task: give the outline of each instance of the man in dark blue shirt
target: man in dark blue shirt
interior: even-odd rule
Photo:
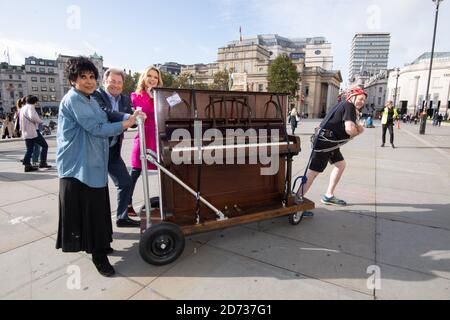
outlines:
[[[140,227],[140,222],[129,218],[128,213],[128,205],[131,194],[132,181],[127,168],[121,156],[121,151],[124,135],[123,133],[110,139],[109,159],[108,166],[108,172],[117,189],[118,195],[117,220],[116,227]],[[100,88],[95,92],[94,97],[100,105],[107,113],[111,112],[115,114],[122,113],[125,119],[133,112],[130,98],[122,94],[125,79],[125,75],[122,70],[114,69],[110,69],[105,72],[103,80],[103,85],[104,89]]]

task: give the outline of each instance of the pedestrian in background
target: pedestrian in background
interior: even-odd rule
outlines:
[[[16,103],[16,110],[14,116],[14,137],[19,138],[21,137],[20,118],[20,113],[21,109],[26,102],[26,97],[24,97],[19,99],[18,99]]]
[[[381,123],[382,123],[382,143],[381,147],[385,147],[386,138],[386,134],[387,130],[389,130],[390,136],[390,141],[392,148],[395,148],[394,141],[394,120],[399,120],[399,116],[397,110],[393,107],[393,103],[392,101],[388,101],[385,108],[383,112]]]
[[[438,119],[439,115],[436,111],[433,115],[432,120],[432,124],[433,126],[437,126],[438,124]]]
[[[299,117],[297,110],[294,106],[291,111],[289,116],[289,120],[291,127],[292,131],[292,135],[296,134],[295,133],[295,131],[298,125]]]
[[[4,139],[7,137],[9,139],[13,137],[13,133],[14,127],[11,115],[9,114],[8,114],[2,122],[2,131],[1,136],[2,134],[2,139]]]
[[[441,123],[443,119],[443,115],[441,114],[440,113],[437,120],[439,128],[441,125]]]
[[[39,166],[39,156],[41,152],[41,147],[39,144],[35,143],[33,150],[32,157],[32,165],[35,166]],[[38,126],[38,130],[42,135],[43,129],[43,125],[41,122]]]
[[[20,112],[20,125],[22,136],[25,141],[27,150],[24,159],[23,163],[25,167],[25,172],[38,171],[38,168],[31,165],[31,159],[35,144],[39,144],[41,146],[40,161],[39,168],[52,168],[47,163],[47,159],[48,145],[42,135],[38,130],[38,125],[43,122],[37,113],[35,107],[39,101],[37,97],[31,95],[26,98],[26,104],[22,108]]]

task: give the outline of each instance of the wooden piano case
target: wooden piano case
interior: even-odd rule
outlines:
[[[199,201],[183,187],[160,170],[160,208],[152,210],[151,215],[152,228],[163,223],[178,234],[177,238],[184,236],[282,216],[289,216],[289,221],[294,225],[300,223],[302,216],[301,212],[314,209],[314,203],[305,198],[302,203],[296,204],[291,193],[292,160],[301,150],[299,137],[288,135],[286,128],[288,97],[282,94],[171,89],[159,88],[154,91],[155,102],[156,136],[158,148],[157,153],[157,161],[224,214],[225,219],[220,219],[215,212]],[[172,254],[168,260],[165,255],[162,260],[150,250],[156,246],[148,242],[157,242],[154,232],[148,232],[146,216],[142,211],[142,230],[146,243],[141,245],[141,254],[146,261],[153,264],[166,264],[177,258]],[[217,163],[193,162],[198,156],[198,146],[205,147],[211,146],[208,155],[214,155]],[[173,163],[173,153],[187,156],[193,161],[181,164]],[[262,170],[273,166],[279,167],[273,175],[263,175]],[[262,147],[266,148],[263,154],[268,156],[262,164],[258,152]],[[216,129],[217,136],[213,140],[203,135]],[[276,144],[279,151],[272,153],[266,146]],[[238,139],[227,134],[231,130],[240,134]],[[172,97],[176,97],[179,103],[171,106],[169,102]],[[185,132],[183,141],[178,137],[180,128]],[[242,133],[257,133],[249,137]],[[211,147],[212,141],[220,147]],[[178,146],[184,141],[184,149]]]

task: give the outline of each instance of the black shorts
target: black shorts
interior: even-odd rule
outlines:
[[[325,170],[328,164],[328,162],[331,164],[338,163],[336,162],[344,161],[344,158],[339,148],[335,150],[330,152],[313,152],[313,154],[310,167],[308,168],[311,170],[321,173]]]

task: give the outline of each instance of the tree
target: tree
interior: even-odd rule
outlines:
[[[209,88],[208,84],[200,82],[195,82],[193,86],[195,90],[196,89],[203,90],[208,90]]]
[[[130,70],[129,72],[125,77],[123,92],[124,95],[130,96],[130,94],[136,90],[137,84],[140,77],[140,73],[137,72],[132,75]]]
[[[161,72],[162,79],[163,81],[164,87],[171,88],[173,87],[174,82],[174,78],[172,74],[164,72]]]
[[[209,88],[207,84],[199,81],[190,73],[183,73],[176,78],[174,78],[171,88],[186,89],[193,89],[206,90]],[[191,80],[192,81],[192,85],[190,85]]]
[[[227,70],[222,70],[224,71],[218,71],[218,72],[214,74],[214,82],[208,87],[212,90],[222,90],[227,91],[229,88],[229,83],[230,75]]]
[[[191,74],[187,73],[183,73],[179,75],[178,78],[174,79],[172,86],[173,88],[186,89],[190,88],[189,83],[189,78]]]
[[[281,54],[283,55],[278,56],[269,67],[268,74],[268,79],[269,83],[268,88],[269,92],[285,93],[290,95],[290,98],[295,98],[297,92],[299,88],[299,83],[300,76],[295,65],[292,61],[286,54]]]

